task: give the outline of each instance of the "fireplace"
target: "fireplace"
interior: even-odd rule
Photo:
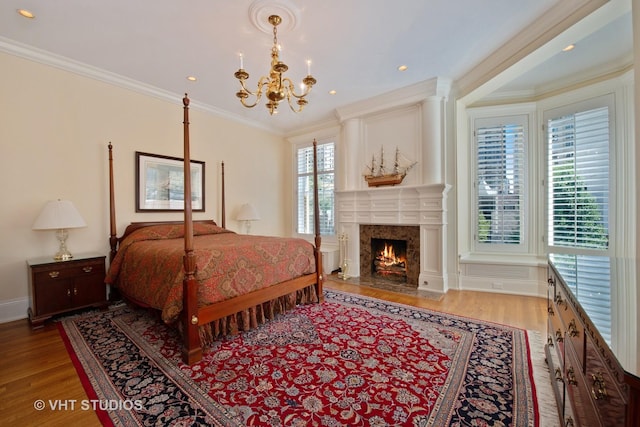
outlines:
[[[447,262],[446,213],[446,195],[450,187],[441,183],[432,185],[383,187],[372,189],[360,189],[336,191],[337,228],[344,237],[346,250],[349,255],[349,274],[353,277],[360,277],[364,282],[372,280],[372,257],[371,238],[398,240],[407,240],[407,282],[397,285],[444,293],[448,289],[446,269]]]
[[[407,273],[406,240],[385,239],[371,238],[372,266],[372,276],[399,282],[406,282],[407,278]]]
[[[403,283],[411,287],[417,287],[420,269],[420,226],[406,226],[384,225],[360,224],[360,277],[364,279],[372,279],[387,280],[399,283]]]

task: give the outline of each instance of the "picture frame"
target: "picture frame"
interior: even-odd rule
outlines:
[[[184,158],[179,158],[136,151],[136,212],[153,212],[184,211]],[[205,210],[205,161],[190,160],[192,204],[192,211],[201,212]]]

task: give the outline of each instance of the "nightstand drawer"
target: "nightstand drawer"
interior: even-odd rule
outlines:
[[[104,261],[100,262],[91,262],[72,265],[49,265],[42,267],[34,267],[34,271],[35,279],[38,284],[42,284],[69,278],[74,278],[92,275],[104,275],[105,273]]]

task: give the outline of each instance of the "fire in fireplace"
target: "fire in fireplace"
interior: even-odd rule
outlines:
[[[400,282],[407,282],[407,244],[406,240],[381,239],[373,238],[371,240],[372,268],[372,275],[382,278]]]

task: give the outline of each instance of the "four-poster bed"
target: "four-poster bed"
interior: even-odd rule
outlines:
[[[182,358],[185,363],[192,364],[202,359],[203,345],[219,336],[240,329],[249,329],[298,303],[323,301],[322,287],[323,277],[320,247],[316,141],[314,141],[314,181],[315,245],[297,238],[240,235],[225,228],[224,164],[222,164],[222,228],[211,220],[194,221],[192,217],[189,126],[189,100],[186,94],[183,99],[184,121],[184,221],[130,223],[121,237],[117,237],[116,227],[112,147],[109,143],[110,230],[111,262],[106,282],[115,287],[123,297],[137,304],[160,309],[165,323],[178,323],[183,336]]]

